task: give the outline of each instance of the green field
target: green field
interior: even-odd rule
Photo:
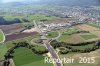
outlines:
[[[47,36],[45,37],[50,38],[54,38],[58,36],[58,32],[54,32],[56,31],[52,32],[49,32]]]
[[[30,42],[33,38],[34,37],[29,36],[31,37],[28,37],[21,39],[13,41],[6,42],[5,44],[0,44],[0,60],[4,59],[4,55],[6,54],[7,50],[8,50],[15,46],[13,43],[15,42],[16,43],[25,41],[29,41],[30,44]],[[43,48],[42,45],[41,48]],[[39,47],[40,47],[40,46],[39,45]]]
[[[58,37],[58,41],[64,42],[68,39],[72,38],[72,36],[70,35],[61,35],[59,39]]]
[[[89,44],[81,46],[70,46],[74,49],[76,49],[83,50],[87,48],[91,48],[96,44],[92,43],[94,44]]]
[[[67,35],[71,34],[76,32],[77,29],[74,27],[70,27],[72,28],[67,28],[67,31],[62,32],[62,34]]]
[[[31,50],[23,47],[22,47],[15,49],[13,56],[14,56],[13,59],[16,66],[54,66],[51,64],[44,63],[44,56],[40,55],[38,55],[34,54]]]
[[[13,20],[14,18],[18,18],[21,19],[26,17],[21,15],[20,16],[10,15],[9,15],[4,15],[4,19],[8,21],[11,20]]]
[[[43,15],[37,14],[33,15],[29,15],[28,18],[30,20],[49,20],[47,21],[52,20],[58,17],[50,16]]]
[[[91,6],[95,9],[100,10],[100,6]]]
[[[97,38],[95,37],[97,36],[93,35],[89,34],[91,35],[79,35],[86,40],[94,38]]]
[[[0,41],[1,43],[4,39],[3,33],[0,31]]]
[[[68,34],[71,34],[75,32],[76,32],[76,28],[74,27],[69,27],[71,28],[66,28],[66,31],[62,32],[62,36],[61,34],[60,38],[58,38],[58,41],[64,42],[68,39],[72,38],[72,36]]]
[[[10,48],[14,47],[14,45],[12,41],[10,41],[4,44],[0,44],[0,60],[3,60],[4,58],[4,56]]]
[[[5,53],[6,55],[7,49],[6,45],[2,44],[0,44],[0,60],[3,60],[4,58]]]
[[[35,47],[34,46],[35,50],[40,51],[45,51],[47,49],[43,46],[37,45],[34,45]]]
[[[13,47],[14,47],[14,45],[12,41],[8,41],[10,42],[5,43],[8,51],[10,49]]]
[[[58,18],[54,16],[48,16],[39,14],[35,14],[33,15],[27,15],[29,16],[25,15],[19,15],[21,16],[12,15],[4,15],[4,19],[9,21],[10,20],[14,20],[12,19],[17,18],[21,20],[23,19],[21,18],[26,18],[30,21],[37,20],[49,20],[47,21],[52,20]]]
[[[88,24],[88,25],[98,28],[100,28],[100,26],[95,24],[96,23],[92,24]]]

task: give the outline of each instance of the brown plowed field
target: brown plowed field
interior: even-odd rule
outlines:
[[[65,41],[68,43],[74,43],[72,44],[80,43],[86,41],[79,35],[81,34],[74,34],[71,36],[73,37]]]
[[[90,33],[95,35],[99,37],[100,39],[100,29],[95,27],[90,26],[85,24],[81,25],[77,25],[76,27],[82,30],[89,31]]]
[[[10,34],[22,31],[24,29],[26,29],[20,24],[13,24],[9,25],[1,25],[0,27],[3,31],[5,34]]]
[[[20,33],[8,35],[6,35],[6,39],[5,42],[15,40],[23,38],[30,36],[33,36],[37,34],[37,32],[34,32],[30,33]]]

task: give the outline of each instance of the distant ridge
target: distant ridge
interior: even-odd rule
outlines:
[[[6,3],[4,4],[9,4],[13,6],[19,6],[32,4],[35,5],[33,4],[38,4],[36,5],[41,4],[54,5],[67,6],[100,6],[100,0],[45,0],[35,1],[29,0],[31,1],[27,0],[26,1],[20,2],[14,2]]]

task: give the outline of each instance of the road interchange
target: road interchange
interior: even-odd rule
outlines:
[[[39,28],[35,21],[32,22],[34,22],[34,26],[38,33],[39,32],[41,35],[41,39],[45,39],[44,38],[47,40],[43,40],[43,43],[50,53],[52,57],[52,59],[55,59],[60,60],[60,59],[56,52],[52,46],[50,44],[53,39],[57,39],[60,35],[60,31],[59,33],[58,31],[59,35],[58,37],[49,39],[45,37],[44,32],[43,34],[40,28]],[[55,66],[63,66],[62,62],[55,62],[57,61],[54,62]]]

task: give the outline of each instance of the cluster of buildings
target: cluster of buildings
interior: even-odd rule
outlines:
[[[46,24],[45,25],[42,21],[41,24],[38,25],[42,32],[45,33],[43,32],[48,32],[54,30],[58,30],[64,27],[69,27],[74,25],[81,24],[77,22],[73,22],[61,23],[56,23]]]

